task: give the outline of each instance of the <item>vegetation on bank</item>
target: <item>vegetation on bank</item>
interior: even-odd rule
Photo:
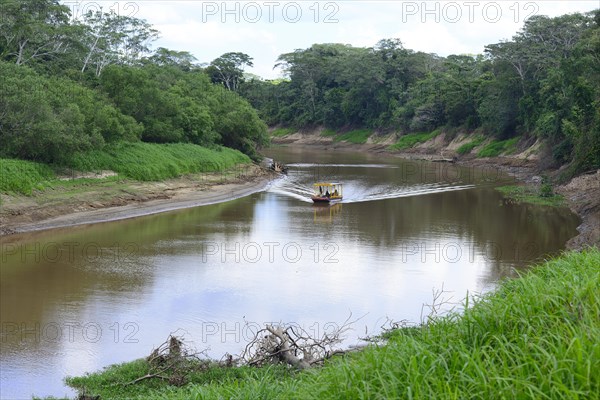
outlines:
[[[567,164],[566,177],[581,172],[600,168],[600,74],[600,59],[596,56],[600,51],[600,9],[584,14],[575,13],[552,18],[540,15],[532,16],[526,20],[522,29],[510,40],[487,45],[484,54],[439,56],[404,48],[401,39],[383,39],[370,48],[359,48],[344,44],[315,44],[311,47],[280,55],[276,66],[282,68],[288,79],[282,82],[254,80],[241,84],[240,91],[257,109],[260,115],[269,125],[288,126],[305,129],[321,126],[334,130],[367,128],[384,132],[398,132],[404,136],[444,128],[469,132],[476,131],[497,142],[482,150],[481,157],[499,154],[502,141],[520,136],[532,142],[538,139],[550,149],[545,155],[545,163],[556,167]]]
[[[100,394],[103,399],[118,398],[145,398],[149,399],[276,398],[320,399],[327,398],[396,398],[429,399],[495,398],[594,399],[600,397],[600,345],[597,340],[600,334],[600,250],[595,248],[580,252],[571,252],[550,260],[524,273],[521,278],[503,281],[496,290],[476,300],[468,299],[464,305],[464,311],[429,320],[424,325],[394,330],[386,334],[387,344],[383,346],[370,346],[361,351],[333,359],[321,368],[295,373],[281,366],[259,369],[249,368],[210,370],[205,374],[193,375],[185,386],[175,387],[156,379],[148,379],[132,385],[122,385],[145,371],[145,360],[114,366],[94,374],[67,379],[68,384],[91,395]]]
[[[280,128],[273,129],[271,132],[271,136],[276,137],[281,137],[286,136],[295,132],[296,130],[292,128],[284,128],[280,127]]]
[[[158,181],[191,173],[222,171],[242,163],[247,163],[251,161],[249,157],[236,150],[222,147],[210,149],[195,145],[179,143],[171,144],[120,143],[100,150],[90,151],[73,157],[70,166],[79,171],[89,171],[112,170],[126,177],[142,181]]]
[[[496,140],[484,146],[477,154],[478,157],[496,157],[502,154],[510,154],[515,151],[517,142],[520,141],[518,137],[515,138],[499,141]]]
[[[463,144],[457,150],[458,155],[463,155],[471,153],[473,149],[479,146],[485,141],[485,137],[481,135],[479,135],[467,143]]]
[[[57,176],[57,172],[62,173],[68,172],[72,169],[81,172],[115,171],[121,178],[128,178],[140,181],[159,181],[192,173],[225,171],[238,165],[251,162],[250,158],[241,152],[228,148],[220,147],[209,149],[196,145],[179,143],[173,144],[158,144],[123,142],[105,146],[103,150],[93,150],[83,153],[74,155],[71,159],[68,167],[54,165],[54,169],[45,164],[22,160],[6,159],[0,159],[0,192],[32,195],[35,190],[42,190],[64,184]]]
[[[388,149],[393,150],[402,150],[407,149],[413,147],[417,144],[426,142],[432,139],[437,136],[441,131],[437,130],[429,133],[413,133],[405,135],[400,137],[396,143],[388,147]]]
[[[343,141],[352,143],[357,144],[361,144],[366,143],[367,139],[372,135],[372,131],[368,129],[357,129],[359,130],[354,130],[347,132],[335,137],[333,141]]]
[[[29,161],[9,159],[0,159],[0,192],[7,193],[11,192],[20,194],[31,195],[34,190],[43,190],[55,177],[54,171],[46,165]]]
[[[545,206],[561,207],[566,205],[566,202],[563,196],[554,193],[551,185],[547,182],[543,182],[539,188],[533,186],[513,185],[496,187],[495,189],[501,192],[505,196],[517,202],[521,202]]]

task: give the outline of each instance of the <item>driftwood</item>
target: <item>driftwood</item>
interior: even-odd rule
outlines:
[[[273,161],[270,166],[270,169],[276,172],[287,174],[288,170],[288,167],[284,164],[280,162],[276,161]]]
[[[344,334],[351,329],[351,325],[357,321],[351,321],[351,315],[344,323],[334,331],[330,333],[325,333],[319,338],[314,338],[303,329],[297,326],[284,327],[267,325],[264,329],[258,331],[254,338],[246,347],[241,357],[245,364],[258,367],[268,364],[284,363],[301,370],[310,368],[316,365],[320,365],[326,360],[334,356],[358,350],[358,348],[352,348],[345,350],[340,349],[336,346],[342,343]]]
[[[200,355],[206,355],[206,349],[199,352],[184,344],[184,338],[171,334],[165,342],[151,352],[151,353],[146,359],[149,366],[149,372],[145,375],[125,384],[130,385],[135,384],[144,380],[156,378],[168,381],[171,385],[181,386],[187,383],[187,375],[191,372],[200,369],[207,369],[210,363],[207,359],[200,358]]]
[[[191,372],[207,370],[212,367],[226,368],[244,365],[259,367],[270,364],[285,364],[297,369],[302,370],[318,365],[322,365],[324,361],[334,356],[360,350],[363,346],[356,346],[343,350],[336,347],[343,342],[345,332],[350,330],[353,323],[350,316],[345,322],[330,333],[324,333],[320,338],[314,338],[303,329],[297,326],[276,326],[268,325],[256,333],[253,339],[249,342],[241,356],[237,357],[227,354],[219,361],[209,359],[205,350],[198,352],[185,343],[183,337],[170,334],[167,340],[153,350],[146,360],[149,366],[148,373],[129,382],[124,385],[133,385],[148,379],[157,379],[168,381],[170,385],[180,386],[186,384],[188,380],[188,376]]]
[[[435,159],[431,159],[430,161],[435,162],[444,162],[455,163],[458,159],[456,155],[454,154],[451,156],[445,155],[443,149],[440,154],[440,158]]]

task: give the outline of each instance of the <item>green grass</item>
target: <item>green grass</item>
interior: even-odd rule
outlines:
[[[367,139],[371,136],[373,130],[365,129],[360,129],[358,130],[353,130],[336,137],[335,137],[334,141],[338,142],[340,141],[344,141],[356,144],[361,144],[366,143]]]
[[[215,150],[191,144],[180,144],[119,143],[115,145],[109,146],[100,151],[93,151],[73,156],[71,167],[81,171],[112,170],[126,177],[142,181],[158,181],[191,173],[204,172],[222,171],[241,163],[249,163],[250,159],[239,151],[223,147]]]
[[[69,168],[84,172],[89,171],[112,170],[121,176],[141,181],[159,181],[180,176],[191,173],[224,171],[242,163],[249,163],[250,159],[239,151],[223,147],[215,149],[210,149],[191,144],[160,144],[138,143],[121,143],[108,146],[102,150],[73,155]],[[35,190],[43,190],[51,187],[62,186],[84,186],[88,183],[95,183],[99,179],[58,180],[52,166],[23,160],[0,159],[0,192],[32,195]],[[117,177],[109,177],[108,180],[117,180]],[[64,166],[57,169],[64,170]]]
[[[275,137],[281,137],[286,136],[295,132],[296,130],[292,128],[275,128],[271,133],[272,136]]]
[[[389,150],[401,150],[411,148],[417,144],[425,142],[437,136],[440,132],[438,130],[428,133],[413,133],[405,135],[399,138],[396,143],[388,147]]]
[[[303,399],[384,399],[389,398],[424,399],[600,399],[600,296],[600,251],[596,248],[580,252],[570,252],[533,268],[517,279],[503,281],[495,291],[465,305],[465,311],[433,319],[423,326],[395,330],[387,334],[387,345],[371,346],[360,352],[331,360],[322,368],[294,374],[283,368],[253,369],[246,368],[214,371],[207,378],[199,374],[183,387],[170,387],[163,383],[147,381],[139,385],[121,385],[145,371],[142,360],[113,367],[101,373],[67,380],[69,384],[78,388],[87,388],[89,394],[101,394],[103,399],[118,398],[177,399],[252,399],[256,398]]]
[[[338,134],[335,130],[327,128],[328,129],[324,129],[321,133],[321,136],[326,137],[332,137],[337,135]]]
[[[27,195],[31,195],[34,190],[42,190],[49,185],[51,181],[55,179],[55,175],[51,168],[44,164],[29,161],[9,159],[0,159],[0,192],[7,193],[15,193]]]
[[[486,139],[482,136],[480,136],[475,138],[471,141],[462,145],[457,149],[457,153],[460,155],[471,153],[472,150],[476,147],[480,145]]]
[[[507,186],[496,187],[495,189],[501,192],[504,196],[519,202],[521,202],[539,205],[548,206],[561,207],[567,205],[563,196],[554,194],[546,195],[538,189],[534,187],[511,185]]]
[[[494,157],[498,156],[503,153],[510,154],[516,149],[516,145],[520,138],[516,136],[515,138],[509,139],[502,141],[494,141],[490,143],[485,146],[478,152],[477,157],[483,158],[484,157]]]
[[[210,385],[237,386],[238,382],[258,380],[273,382],[280,378],[290,377],[296,372],[282,365],[275,365],[262,369],[258,369],[250,367],[226,368],[221,368],[215,365],[207,368],[203,362],[197,362],[197,370],[187,375],[188,387],[178,388],[170,385],[167,381],[159,379],[146,379],[141,384],[129,385],[127,384],[150,372],[149,365],[145,359],[140,359],[135,361],[111,366],[98,373],[89,374],[81,377],[67,377],[65,380],[68,385],[83,392],[101,394],[102,399],[143,398],[156,398],[173,395],[178,396],[197,386]]]

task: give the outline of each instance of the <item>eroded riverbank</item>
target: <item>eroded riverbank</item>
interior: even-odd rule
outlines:
[[[515,154],[503,156],[486,158],[478,158],[471,154],[463,156],[458,155],[456,151],[461,145],[466,143],[470,140],[468,135],[459,135],[450,141],[446,140],[443,134],[411,148],[399,151],[389,151],[388,146],[394,143],[395,137],[391,135],[384,136],[377,140],[370,139],[364,144],[356,144],[345,142],[336,142],[333,137],[322,136],[319,130],[314,131],[298,132],[283,137],[273,138],[273,143],[286,146],[304,146],[327,151],[338,151],[342,150],[355,151],[364,151],[372,153],[390,155],[407,159],[444,162],[451,161],[459,165],[482,168],[496,168],[513,176],[520,182],[530,185],[540,185],[542,174],[554,175],[559,171],[540,168],[538,154],[541,145],[537,142]],[[570,209],[581,218],[582,222],[577,229],[580,234],[572,238],[567,243],[567,248],[575,250],[591,246],[600,247],[600,170],[583,175],[577,176],[566,183],[555,188],[556,192],[564,196]]]
[[[274,179],[277,175],[257,165],[244,165],[243,167],[220,173],[209,173],[195,174],[159,182],[143,182],[128,180],[104,180],[100,179],[95,182],[88,180],[84,183],[50,189],[32,196],[12,195],[2,195],[2,203],[0,211],[0,235],[6,235],[25,232],[119,220],[226,201],[241,197],[263,190],[270,180]]]

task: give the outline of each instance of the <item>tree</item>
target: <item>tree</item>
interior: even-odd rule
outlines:
[[[158,32],[146,21],[132,17],[119,15],[112,10],[110,12],[96,11],[90,11],[85,14],[80,24],[85,33],[81,41],[85,49],[85,54],[82,58],[82,74],[90,66],[94,66],[96,76],[100,76],[105,67],[112,64],[134,65],[140,62],[144,56],[150,52],[149,47],[150,43],[158,38]]]
[[[154,54],[146,59],[149,62],[161,66],[171,66],[176,67],[184,71],[189,71],[194,69],[197,59],[190,53],[186,51],[178,51],[160,47],[154,52]]]
[[[253,65],[251,57],[244,53],[238,52],[230,52],[224,54],[211,62],[210,66],[205,70],[213,82],[223,84],[229,91],[237,91],[240,83],[243,79],[244,67],[248,66],[252,67]]]
[[[18,66],[13,63],[0,62],[0,156],[21,158],[52,163],[64,163],[73,153],[83,151],[102,148],[105,143],[121,140],[138,140],[142,127],[132,118],[122,114],[96,92],[68,79],[42,76],[27,66]]]
[[[60,4],[57,0],[0,0],[0,9],[2,13],[0,20],[0,56],[5,60],[13,61],[18,65],[29,64],[40,59],[44,59],[64,53],[68,50],[73,38],[70,34],[69,18],[70,14],[69,8]]]

